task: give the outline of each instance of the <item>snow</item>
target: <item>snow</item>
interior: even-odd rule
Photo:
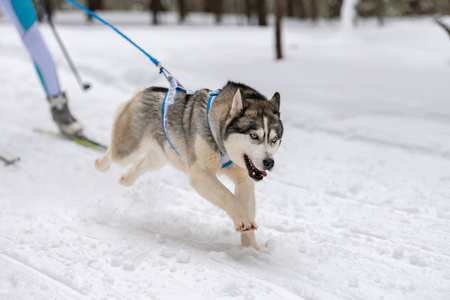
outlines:
[[[285,59],[279,63],[274,60],[273,29],[238,26],[239,20],[227,17],[225,26],[214,26],[209,17],[191,16],[187,26],[175,26],[175,16],[168,17],[164,26],[150,27],[144,14],[105,13],[105,17],[158,59],[188,88],[220,88],[230,79],[247,83],[270,97],[277,90],[282,96],[281,108],[285,129],[282,145],[276,157],[276,167],[263,182],[257,184],[257,238],[262,250],[240,249],[240,239],[228,217],[190,188],[185,176],[168,166],[159,172],[146,174],[131,189],[120,186],[117,181],[125,170],[115,165],[106,175],[96,172],[92,164],[99,154],[68,142],[36,134],[34,128],[56,130],[32,65],[13,28],[4,17],[0,18],[0,127],[3,131],[0,153],[9,158],[19,154],[23,161],[15,167],[0,167],[0,299],[380,299],[450,299],[450,44],[445,32],[430,19],[388,20],[383,28],[376,26],[375,20],[361,22],[352,35],[340,35],[339,23],[320,23],[316,25],[290,20],[285,23]],[[85,126],[87,135],[108,144],[115,109],[140,88],[152,85],[168,86],[150,61],[108,28],[99,24],[83,25],[84,16],[78,13],[60,13],[55,17],[58,29],[83,78],[93,84],[93,91],[81,92],[47,26],[41,27],[59,67],[61,80],[70,97],[73,112]]]

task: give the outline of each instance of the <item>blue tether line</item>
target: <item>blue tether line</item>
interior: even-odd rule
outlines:
[[[112,25],[103,19],[95,13],[84,6],[72,0],[65,0],[68,2],[76,6],[84,11],[90,15],[103,23],[111,28],[128,41],[148,57],[156,67],[161,67],[158,60],[154,58],[124,34]],[[166,74],[163,71],[163,73],[166,77],[167,78]]]

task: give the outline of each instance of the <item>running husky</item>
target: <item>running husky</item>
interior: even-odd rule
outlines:
[[[110,168],[111,161],[122,166],[133,164],[119,180],[122,185],[131,186],[139,176],[147,172],[162,168],[169,160],[176,168],[188,174],[191,186],[202,196],[225,211],[233,220],[236,230],[242,233],[241,237],[242,245],[246,247],[252,246],[259,249],[254,233],[257,228],[255,221],[255,204],[254,181],[260,181],[267,175],[266,170],[272,170],[274,163],[273,157],[280,145],[283,132],[283,127],[280,117],[280,95],[276,92],[270,101],[258,92],[244,84],[228,82],[223,89],[215,92],[205,89],[197,91],[193,94],[187,94],[182,90],[178,90],[173,104],[163,113],[163,108],[168,90],[164,88],[152,87],[143,90],[121,106],[116,114],[111,145],[104,155],[95,162],[96,169],[104,173]],[[235,184],[235,194],[231,193],[216,177],[221,174],[228,176]]]

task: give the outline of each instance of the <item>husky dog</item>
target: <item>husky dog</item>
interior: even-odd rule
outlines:
[[[95,165],[98,170],[104,172],[108,170],[112,162],[124,166],[133,164],[120,179],[120,185],[131,186],[141,174],[161,168],[169,161],[177,168],[188,175],[191,186],[202,196],[225,211],[231,218],[237,231],[241,232],[241,240],[244,247],[252,246],[259,249],[254,233],[257,228],[255,221],[255,203],[254,182],[262,180],[274,166],[274,155],[280,145],[283,132],[283,127],[280,117],[280,95],[276,92],[270,101],[254,89],[239,83],[229,82],[216,95],[215,100],[211,103],[210,91],[206,89],[198,90],[192,95],[180,90],[174,97],[174,104],[170,105],[165,114],[167,118],[163,118],[162,108],[168,89],[156,87],[147,88],[119,107],[113,128],[111,145],[103,156],[95,161]],[[228,176],[235,184],[234,195],[216,177],[222,174]],[[224,164],[224,157],[232,161]]]

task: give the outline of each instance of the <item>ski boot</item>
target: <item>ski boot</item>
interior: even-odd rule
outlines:
[[[50,106],[53,119],[59,128],[61,132],[65,135],[72,136],[81,136],[83,128],[81,124],[71,115],[68,105],[68,101],[65,92],[62,92],[61,94],[48,98]]]

